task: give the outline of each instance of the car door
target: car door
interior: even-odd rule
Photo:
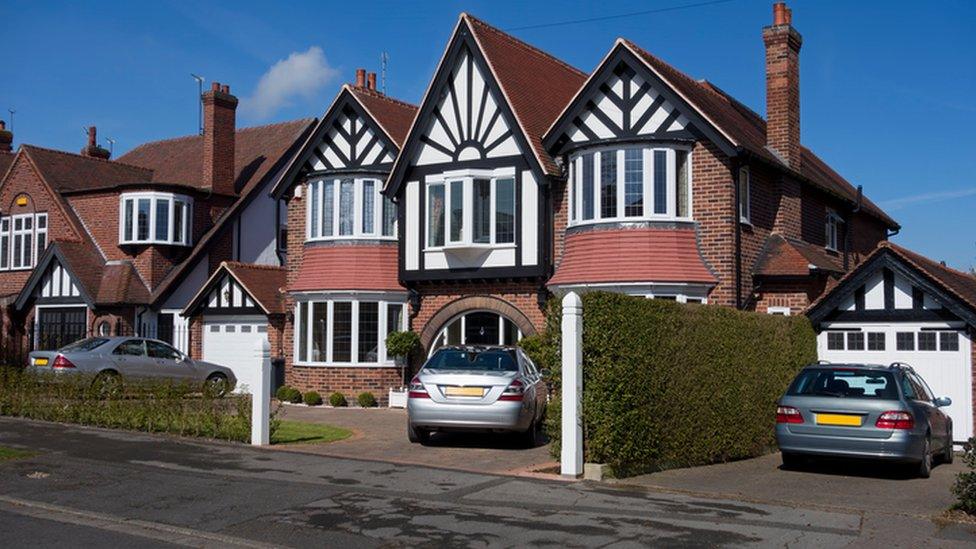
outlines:
[[[928,385],[922,379],[916,372],[908,372],[916,387],[916,391],[922,395],[922,400],[926,408],[926,412],[929,418],[933,436],[934,439],[944,440],[948,429],[948,418],[942,410],[935,405],[935,397]]]
[[[162,342],[154,340],[146,340],[148,359],[151,363],[157,377],[177,382],[190,381],[195,381],[195,371],[189,363],[183,360],[183,355],[176,349]]]
[[[124,340],[113,349],[111,356],[112,361],[122,376],[131,377],[145,378],[152,376],[152,369],[147,357],[144,340],[136,338]]]
[[[526,379],[531,387],[530,395],[534,402],[535,407],[534,411],[536,418],[540,417],[544,408],[546,395],[546,391],[541,380],[541,374],[536,366],[526,354],[520,348],[518,353]]]

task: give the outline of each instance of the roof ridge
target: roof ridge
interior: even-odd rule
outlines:
[[[237,261],[224,261],[222,264],[229,267],[242,267],[252,269],[256,269],[280,271],[286,271],[287,267],[261,264],[248,263]]]
[[[584,77],[589,75],[585,72],[571,65],[567,62],[547,52],[497,28],[476,17],[466,12],[462,12],[461,18],[484,27],[488,31],[499,35],[517,46],[545,57]]]
[[[204,137],[200,134],[190,134],[173,137],[149,141],[137,145],[119,157],[121,158],[135,151],[148,146],[181,141],[186,141]],[[315,119],[312,117],[304,117],[291,120],[253,126],[241,127],[235,129],[235,134],[245,132],[298,123],[301,122],[309,122]]]
[[[917,256],[930,263],[934,266],[960,276],[972,278],[975,284],[976,282],[976,276],[970,273],[955,268],[942,263],[941,261],[935,260],[922,255],[912,250],[899,245],[887,240],[882,242],[880,245],[904,254],[908,254],[912,256]],[[912,261],[915,262],[915,258],[908,258]]]
[[[122,166],[124,167],[136,169],[147,172],[152,173],[152,169],[139,166],[116,160],[98,158],[56,149],[26,143],[21,145],[21,148],[31,149],[35,149],[47,152],[55,153],[66,156],[106,163],[112,165]]]
[[[365,88],[360,88],[347,84],[342,85],[354,93],[362,93],[374,98],[384,100],[394,104],[414,110],[419,110],[418,106],[399,99],[394,98],[385,94]]]

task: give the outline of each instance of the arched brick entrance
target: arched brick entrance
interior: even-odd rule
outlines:
[[[476,311],[487,311],[497,313],[512,321],[522,333],[523,337],[536,334],[536,330],[529,318],[520,310],[506,301],[492,296],[466,296],[458,299],[442,307],[427,323],[421,331],[421,341],[424,351],[428,351],[435,338],[447,324],[457,316],[467,312]]]

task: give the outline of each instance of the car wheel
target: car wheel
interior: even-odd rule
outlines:
[[[533,419],[528,429],[524,432],[520,434],[522,445],[527,448],[535,448],[539,435],[540,427],[540,422],[535,419]]]
[[[924,443],[922,459],[918,466],[917,472],[917,476],[921,478],[929,478],[931,474],[932,464],[931,441],[929,436],[927,436]]]
[[[425,444],[429,442],[430,432],[424,429],[416,428],[411,424],[408,423],[407,429],[408,439],[411,443],[416,443]]]
[[[801,456],[797,454],[786,452],[781,452],[782,463],[783,467],[787,469],[791,469],[799,467],[802,464],[803,460]]]
[[[123,383],[120,375],[113,371],[105,371],[99,373],[94,379],[92,383],[92,387],[96,395],[100,398],[110,398],[112,399],[121,397],[123,393]]]
[[[209,376],[205,382],[204,387],[204,394],[210,398],[221,398],[227,394],[229,385],[227,377],[221,373],[214,373]]]
[[[941,462],[944,464],[949,464],[953,463],[954,459],[954,450],[953,445],[952,430],[950,425],[947,435],[946,444],[943,450],[943,453],[941,457]]]

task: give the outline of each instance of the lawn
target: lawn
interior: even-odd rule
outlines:
[[[281,420],[278,428],[272,438],[272,444],[311,443],[326,443],[341,440],[350,437],[352,432],[346,429],[330,425],[287,420]]]
[[[21,458],[29,457],[35,454],[34,452],[6,447],[0,446],[0,462]]]

